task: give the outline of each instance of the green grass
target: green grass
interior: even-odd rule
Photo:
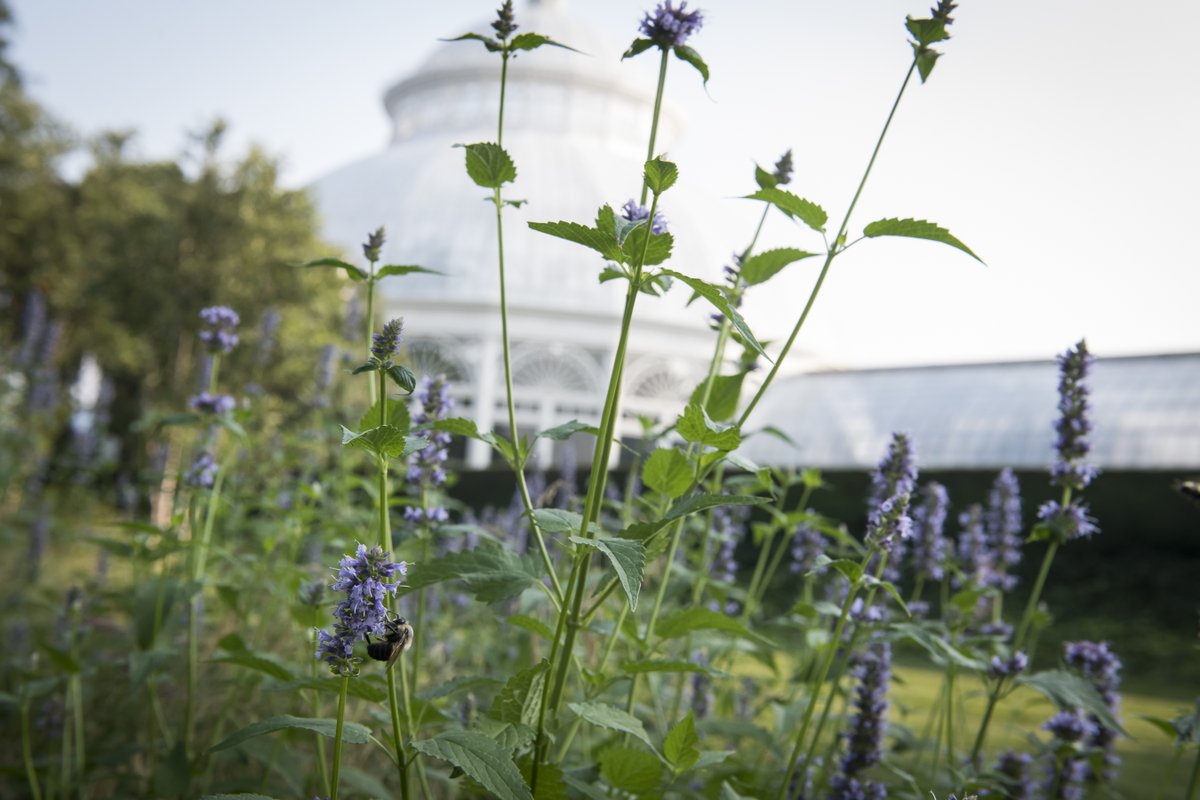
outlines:
[[[1190,751],[1176,764],[1176,749],[1163,732],[1144,720],[1143,715],[1169,719],[1190,711],[1194,699],[1181,697],[1177,699],[1139,694],[1123,694],[1120,717],[1131,738],[1118,740],[1117,751],[1123,760],[1116,790],[1130,800],[1154,800],[1165,780],[1169,788],[1163,797],[1182,799],[1195,750]],[[1029,751],[1031,735],[1047,738],[1040,726],[1057,710],[1047,699],[1029,689],[1018,689],[997,707],[988,735],[986,750],[992,755],[1008,747]],[[931,669],[898,665],[894,671],[894,685],[889,696],[892,704],[891,722],[911,728],[918,736],[925,730],[929,713],[935,706],[942,687],[942,673]],[[960,678],[953,739],[957,758],[965,759],[974,740],[985,703],[984,685],[975,677]],[[927,752],[922,759],[919,754],[905,755],[899,764],[906,770],[923,759],[926,772],[931,758]],[[954,787],[939,785],[938,792],[953,791]]]

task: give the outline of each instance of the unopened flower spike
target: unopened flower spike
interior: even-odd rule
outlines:
[[[790,183],[793,171],[793,161],[792,150],[788,149],[777,161],[774,168],[773,175],[777,185],[786,185]]]
[[[383,326],[380,332],[373,334],[373,342],[371,348],[371,356],[378,361],[380,366],[384,368],[391,366],[392,358],[398,350],[400,341],[403,322],[402,318],[394,318]]]
[[[907,18],[906,27],[914,39],[910,43],[913,48],[915,61],[922,82],[926,81],[941,53],[931,47],[932,44],[949,39],[950,35],[946,30],[954,21],[950,15],[956,7],[956,3],[951,0],[941,0],[930,10],[931,18],[921,19]]]
[[[367,240],[362,246],[364,255],[370,263],[374,263],[380,260],[381,253],[381,249],[385,241],[385,230],[383,226],[369,234]]]
[[[512,0],[508,0],[497,10],[497,20],[492,23],[492,27],[496,32],[497,37],[502,41],[506,40],[519,27],[514,20]]]

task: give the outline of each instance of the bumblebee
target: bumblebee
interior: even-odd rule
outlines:
[[[367,654],[373,660],[386,662],[386,669],[390,669],[400,655],[411,647],[413,640],[413,629],[402,616],[385,622],[385,634],[377,641],[373,641],[367,633]]]

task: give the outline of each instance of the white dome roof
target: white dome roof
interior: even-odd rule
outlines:
[[[616,208],[639,192],[653,102],[652,88],[634,85],[620,62],[620,49],[566,14],[557,2],[532,3],[517,14],[518,32],[538,32],[583,51],[578,53],[547,46],[510,60],[506,107],[504,146],[517,164],[518,178],[504,190],[507,198],[529,200],[521,209],[505,208],[506,271],[510,308],[517,312],[542,309],[619,317],[624,288],[622,283],[597,284],[603,260],[590,250],[529,230],[526,221],[594,221],[597,206],[607,202]],[[498,296],[495,217],[488,192],[476,186],[464,172],[464,151],[453,144],[495,140],[500,59],[476,41],[440,43],[415,73],[386,92],[385,103],[393,122],[393,139],[386,151],[351,164],[317,181],[313,187],[326,239],[357,256],[367,232],[382,224],[388,228],[383,263],[417,264],[443,272],[444,276],[416,275],[384,282],[384,292],[399,314],[415,300],[496,307]],[[715,264],[704,264],[702,237],[689,223],[684,191],[665,194],[662,210],[679,244],[669,264],[692,275],[711,272]],[[638,318],[695,333],[703,328],[704,309],[682,309],[683,291],[677,288],[669,298],[639,302]],[[664,150],[676,133],[668,108],[658,140]],[[490,19],[469,29],[491,34]]]

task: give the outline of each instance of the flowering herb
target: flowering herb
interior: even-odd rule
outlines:
[[[198,333],[198,337],[206,346],[210,353],[230,353],[238,343],[239,338],[235,330],[240,323],[240,316],[232,309],[225,306],[213,306],[202,309],[199,313],[201,320],[207,327]]]
[[[658,5],[653,13],[646,12],[638,30],[655,45],[664,50],[684,45],[690,37],[701,29],[703,22],[703,13],[698,10],[688,11],[686,0],[675,7],[670,0]]]
[[[626,221],[635,222],[647,220],[651,211],[646,207],[637,203],[634,199],[630,199],[621,207],[621,215]],[[650,226],[651,234],[660,235],[668,232],[666,219],[661,213],[656,212]]]
[[[200,413],[220,416],[232,412],[236,405],[236,401],[231,395],[214,393],[204,391],[192,397],[189,401],[189,407]]]
[[[948,542],[944,534],[944,527],[948,512],[949,501],[947,489],[938,482],[928,482],[921,489],[921,501],[912,511],[912,537],[910,553],[912,562],[918,578],[939,581],[944,577],[948,550]]]
[[[911,534],[911,520],[908,511],[911,496],[916,486],[917,470],[912,446],[908,436],[902,433],[895,433],[887,453],[872,476],[872,491],[869,503],[867,542],[873,548],[892,550],[896,543],[905,539]]]
[[[840,770],[831,783],[829,797],[835,800],[854,800],[858,798],[883,798],[887,796],[886,789],[881,785],[861,777],[863,773],[881,760],[888,702],[886,696],[890,678],[891,650],[887,642],[872,642],[866,650],[853,656],[851,673],[857,681],[853,696],[849,728],[844,735],[846,751],[840,763]]]
[[[1023,527],[1019,484],[1012,469],[1006,468],[999,473],[992,486],[984,521],[989,545],[994,555],[993,566],[996,572],[996,585],[1004,591],[1011,591],[1017,584],[1017,576],[1009,574],[1008,570],[1020,563],[1022,542],[1021,533]]]
[[[1065,643],[1064,661],[1091,682],[1112,714],[1116,715],[1120,701],[1118,690],[1121,662],[1105,642],[1078,641]],[[1113,781],[1116,777],[1120,759],[1115,750],[1116,731],[1103,725],[1096,716],[1089,714],[1089,719],[1096,729],[1088,735],[1086,744],[1103,752],[1103,766],[1099,776],[1095,775],[1089,766],[1089,780]]]
[[[334,611],[334,622],[332,632],[322,630],[318,631],[316,657],[329,665],[331,672],[342,677],[357,675],[361,659],[353,655],[354,645],[368,634],[381,635],[387,618],[385,602],[388,596],[394,596],[400,580],[407,575],[407,562],[392,562],[389,555],[378,545],[368,548],[360,543],[354,556],[344,556],[339,563],[337,577],[330,587],[333,591],[342,595]]]
[[[429,444],[412,457],[406,476],[407,482],[417,490],[424,500],[427,490],[441,488],[446,482],[445,463],[448,457],[450,434],[443,431],[430,431],[426,434]],[[417,394],[422,410],[412,419],[416,426],[428,426],[446,417],[453,406],[453,401],[449,394],[449,385],[443,376],[423,378]],[[446,509],[440,505],[427,505],[423,501],[422,505],[407,506],[404,512],[405,518],[415,523],[443,523],[449,518]]]
[[[372,340],[367,361],[353,370],[353,374],[370,373],[377,372],[386,375],[405,392],[410,393],[416,388],[416,378],[408,368],[394,362],[394,357],[399,350],[403,322],[402,318],[394,318],[384,325],[381,330],[372,334]]]
[[[214,485],[217,471],[217,463],[213,455],[205,450],[198,454],[185,474],[184,482],[190,486],[197,488],[211,489]]]

